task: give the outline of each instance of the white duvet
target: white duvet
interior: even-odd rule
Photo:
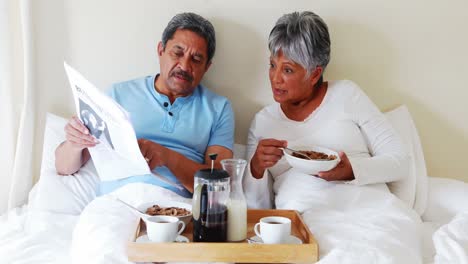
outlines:
[[[72,231],[79,216],[62,214],[42,212],[34,212],[30,210],[25,206],[25,207],[12,210],[4,216],[0,223],[0,263],[4,264],[9,263],[20,264],[24,263],[45,264],[49,264],[70,263],[69,249],[70,250]]]
[[[303,218],[318,242],[321,259],[320,263],[422,263],[422,224],[418,215],[389,192],[385,190],[377,190],[372,187],[330,183],[315,177],[291,170],[275,179],[274,188],[276,195],[275,201],[277,208],[286,209],[293,209],[303,212]]]
[[[348,185],[335,185],[324,182],[318,182],[312,188],[286,177],[277,179],[275,187],[283,183],[285,187],[278,192],[276,201],[278,208],[292,208],[303,212],[304,219],[309,226],[319,244],[321,258],[319,263],[423,263],[422,241],[422,224],[419,217],[388,192],[375,190],[371,188]],[[72,233],[80,216],[40,212],[17,209],[0,221],[0,263],[71,263],[70,256]],[[429,263],[468,263],[468,211],[457,215],[452,221],[438,229],[434,234],[433,239],[436,257],[432,258],[433,252],[425,252],[431,257]],[[153,199],[152,187],[140,189],[134,187],[121,189],[119,196],[134,197],[128,201],[134,204]],[[102,241],[127,239],[129,232],[116,230],[108,237],[85,241],[91,247],[103,245]],[[94,228],[109,224],[106,217],[99,217],[93,222],[81,223],[82,227],[90,232],[84,237],[93,237],[93,232],[101,232]],[[133,221],[135,216],[122,206],[113,203],[118,209],[121,222]],[[100,263],[128,263],[124,254],[112,254],[112,260],[103,258]],[[95,203],[93,211],[106,210],[112,212],[106,203]],[[117,241],[105,245],[107,253],[119,248]],[[430,239],[431,233],[425,235]],[[100,233],[98,237],[107,235]],[[93,253],[98,255],[100,250]]]
[[[434,260],[435,263],[451,263],[468,264],[468,212],[462,212],[456,216],[447,224],[438,229],[434,234],[433,238],[434,244],[436,250],[436,254]]]

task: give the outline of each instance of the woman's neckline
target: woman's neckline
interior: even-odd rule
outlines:
[[[326,84],[325,90],[325,94],[324,94],[322,99],[317,107],[306,117],[302,120],[294,120],[288,117],[284,111],[283,110],[280,104],[277,104],[278,110],[282,118],[288,121],[296,123],[304,123],[308,121],[318,114],[318,113],[322,108],[325,103],[326,102],[330,92],[329,93],[330,88],[333,84],[333,81],[328,81],[323,83]]]

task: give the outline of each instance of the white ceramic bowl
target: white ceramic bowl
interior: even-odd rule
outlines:
[[[323,171],[327,171],[333,169],[341,161],[337,152],[326,148],[315,146],[311,147],[299,146],[291,146],[290,148],[298,151],[303,150],[320,152],[324,153],[328,155],[335,155],[337,158],[333,160],[309,160],[301,158],[295,157],[292,155],[293,151],[284,148],[285,157],[290,166],[297,170],[307,174],[314,175],[318,175],[319,172]]]
[[[162,208],[172,207],[176,207],[183,208],[190,211],[190,214],[183,216],[175,216],[177,217],[187,225],[191,220],[192,218],[192,204],[187,203],[183,202],[174,201],[166,200],[160,200],[162,201],[157,201],[141,204],[141,205],[137,207],[140,212],[145,213],[148,208],[154,206],[152,205],[157,205]]]

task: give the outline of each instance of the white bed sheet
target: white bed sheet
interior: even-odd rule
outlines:
[[[70,250],[72,233],[79,216],[44,212],[35,212],[25,206],[11,211],[0,218],[0,263],[70,263]],[[425,222],[421,224],[423,239],[423,263],[456,263],[467,264],[468,254],[468,211],[463,211],[463,206],[455,217],[446,222]],[[436,179],[430,181],[430,189],[436,189],[440,191],[441,186],[446,186],[454,184],[453,180]],[[341,253],[337,248],[332,255],[327,255],[328,259],[322,259],[320,263],[333,263]],[[314,213],[303,216],[311,222],[316,222],[320,224],[320,219],[314,220]],[[468,184],[457,183],[463,187],[460,195],[464,194],[468,195]],[[446,212],[441,212],[442,216],[437,216],[434,207],[431,213],[434,218],[447,217]],[[442,197],[444,202],[453,203],[445,197]],[[437,207],[443,202],[438,201]]]
[[[457,214],[448,224],[444,225],[434,233],[433,238],[435,251],[434,263],[449,263],[468,264],[468,211]]]
[[[72,231],[79,216],[73,215],[66,215],[54,213],[40,212],[34,212],[25,207],[12,210],[7,214],[3,216],[0,225],[0,263],[12,263],[16,264],[29,263],[47,264],[70,263],[69,253],[71,242],[71,237]]]

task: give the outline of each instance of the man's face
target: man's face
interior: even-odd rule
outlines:
[[[199,83],[209,67],[211,63],[208,63],[207,48],[207,43],[204,38],[191,31],[178,29],[174,34],[172,38],[168,41],[164,50],[161,41],[158,46],[158,52],[160,63],[160,78],[162,82],[158,81],[158,88],[163,92],[167,92],[171,96],[177,97],[190,95]]]

